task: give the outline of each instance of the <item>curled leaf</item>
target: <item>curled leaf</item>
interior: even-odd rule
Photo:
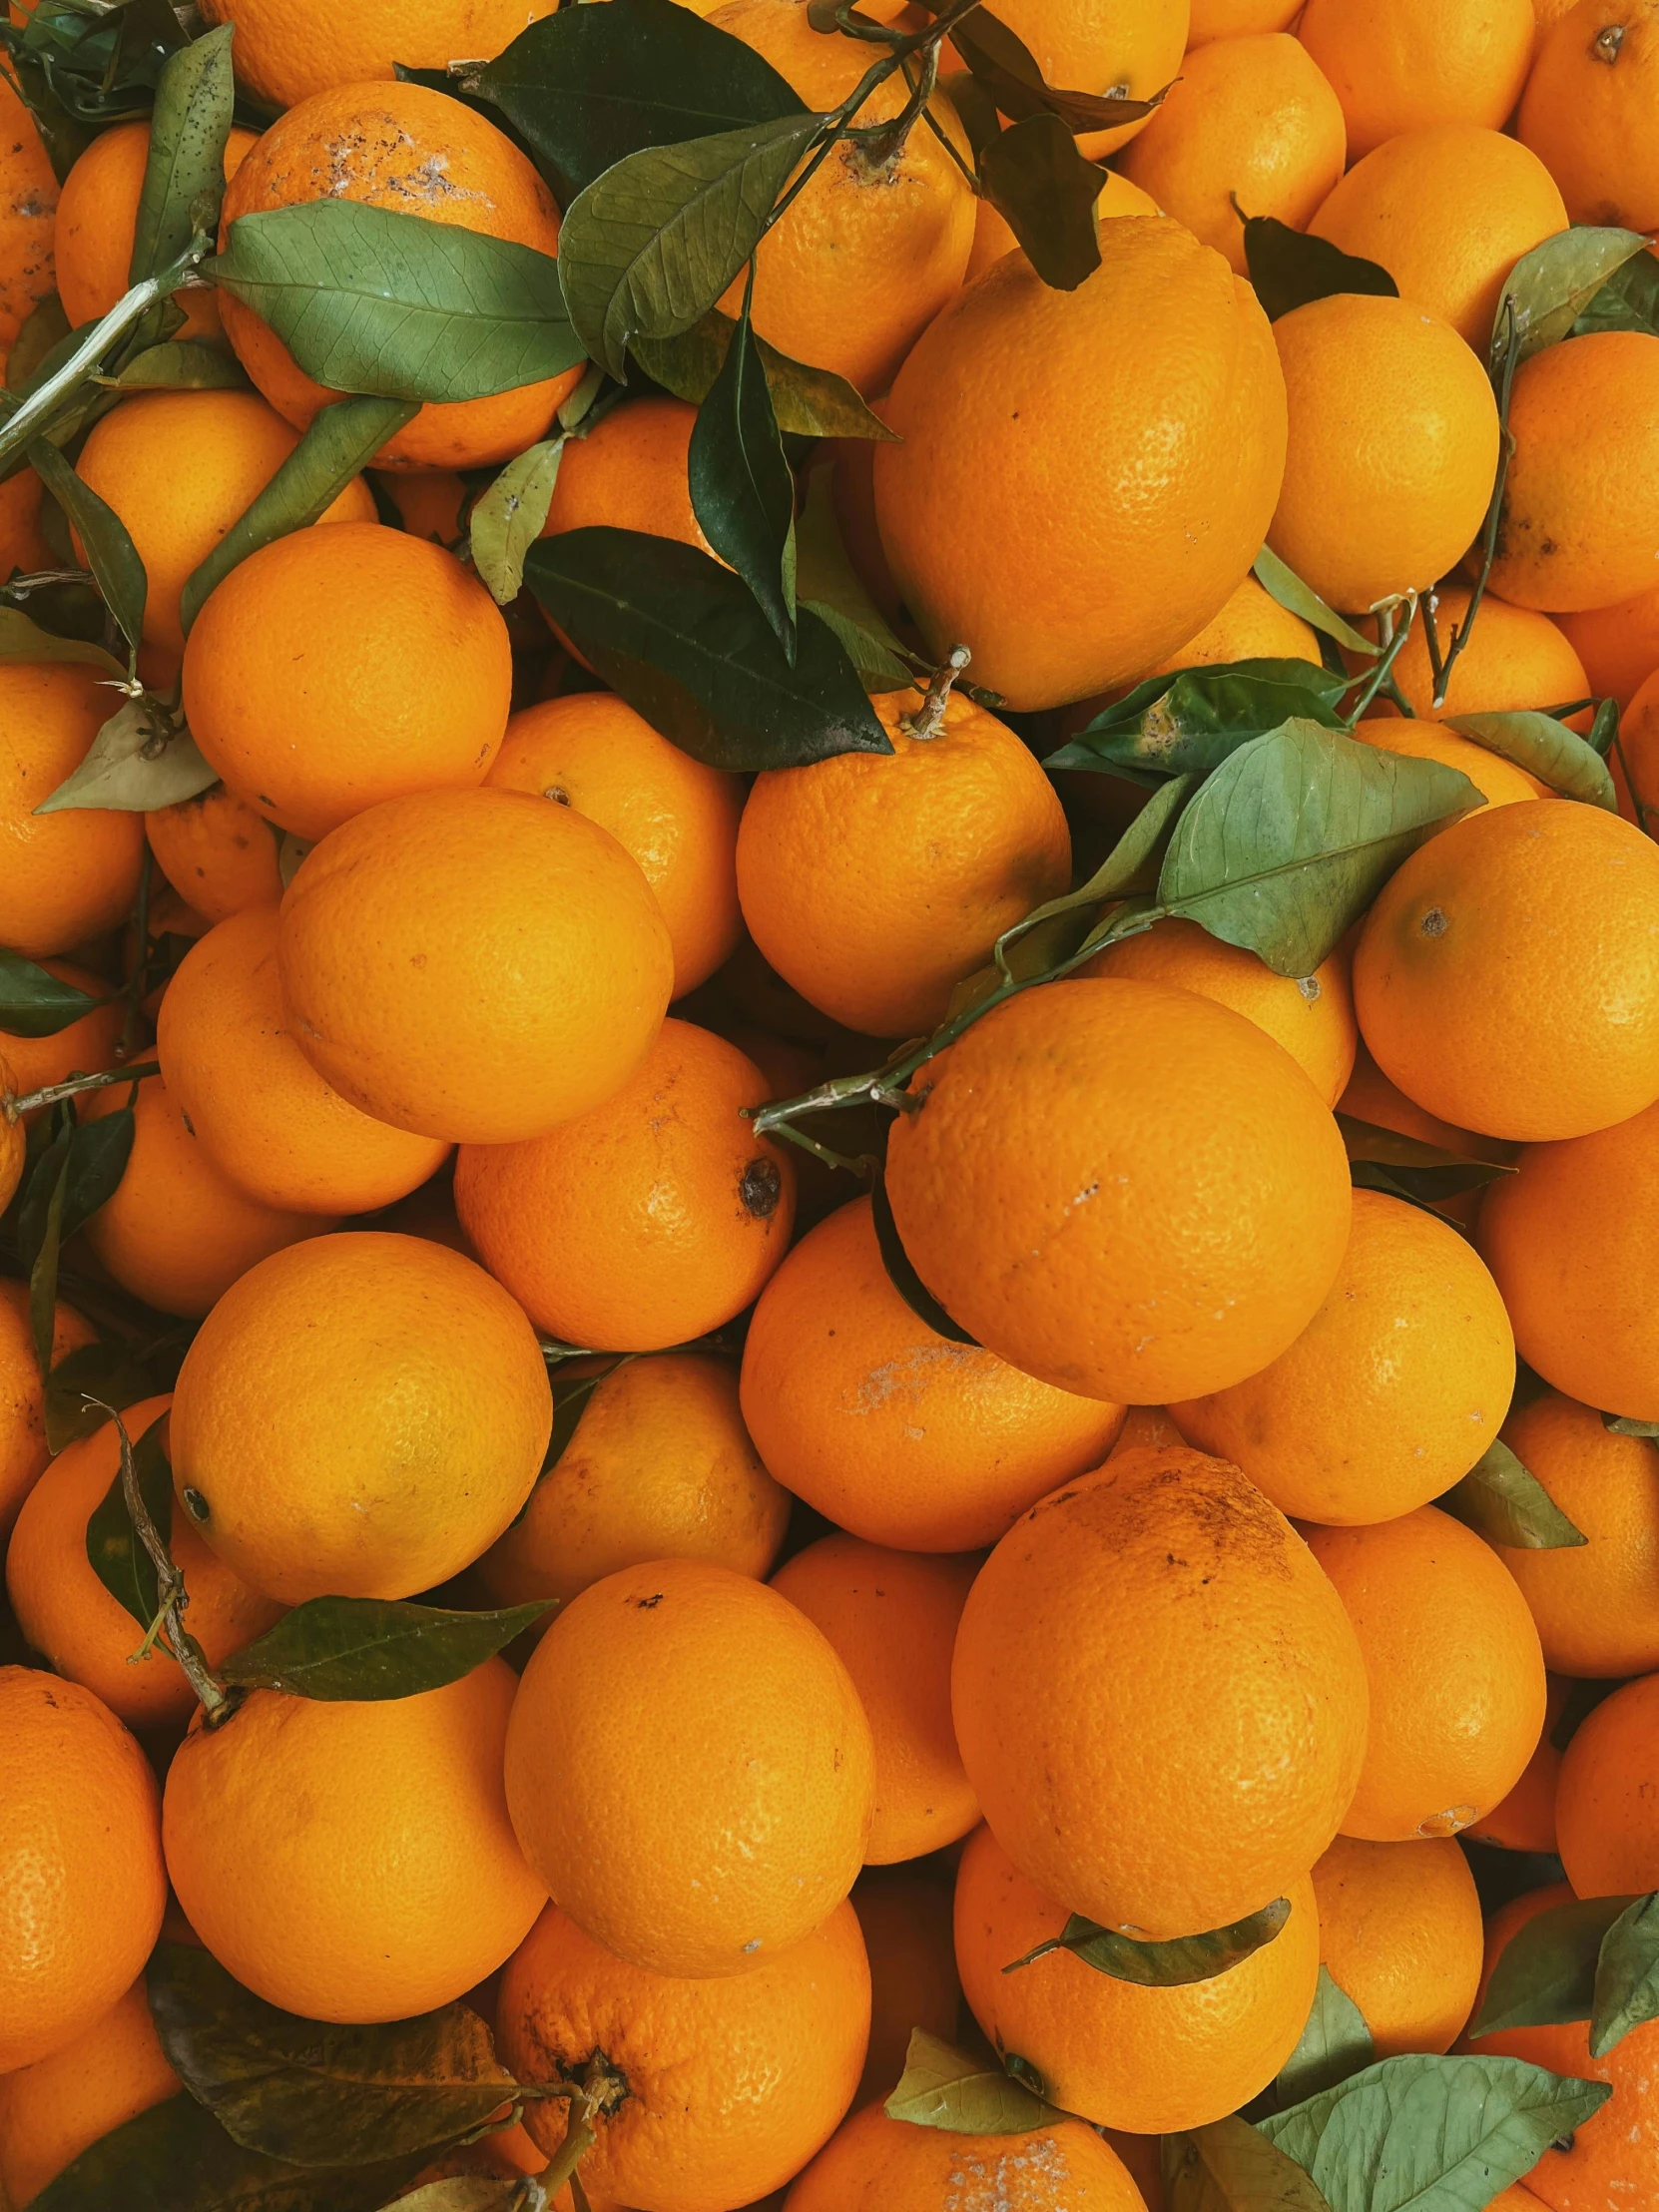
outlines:
[[[264,1635],[225,1661],[219,1671],[226,1686],[270,1689],[315,1700],[369,1701],[404,1697],[440,1688],[465,1676],[553,1609],[555,1601],[545,1600],[497,1610],[455,1611],[408,1602],[328,1596],[309,1600],[291,1609]]]
[[[1066,1950],[1090,1967],[1112,1978],[1150,1987],[1182,1986],[1217,1978],[1276,1938],[1290,1918],[1292,1907],[1283,1897],[1233,1925],[1191,1936],[1156,1942],[1137,1939],[1073,1914],[1060,1935],[1003,1967],[1004,1974],[1027,1968],[1051,1952]]]
[[[1552,235],[1520,258],[1503,283],[1494,320],[1492,347],[1494,359],[1503,353],[1508,316],[1513,311],[1519,361],[1566,337],[1581,314],[1615,274],[1645,248],[1647,241],[1641,233],[1613,228],[1575,227]]]
[[[1276,602],[1348,650],[1375,660],[1380,650],[1376,641],[1365,637],[1323,601],[1272,549],[1265,544],[1253,565],[1253,574]]]
[[[552,500],[565,441],[561,435],[532,446],[507,463],[474,503],[469,519],[470,549],[475,569],[499,605],[508,605],[522,590],[525,556],[545,525]]]
[[[96,383],[122,392],[151,389],[253,389],[251,382],[235,356],[212,344],[186,339],[171,339],[146,347],[123,366],[93,378]]]
[[[146,1632],[157,1618],[161,1604],[157,1568],[133,1523],[125,1494],[123,1471],[119,1468],[106,1494],[88,1520],[85,1541],[87,1558],[100,1582]],[[141,1436],[128,1439],[140,1495],[163,1545],[170,1542],[173,1510],[173,1474],[163,1441],[164,1413],[158,1413]]]
[[[952,2047],[919,2028],[912,2030],[903,2075],[883,2107],[889,2119],[966,2134],[1014,2134],[1031,2132],[1061,2117],[1043,2098],[1000,2069]]]
[[[796,580],[799,603],[815,614],[836,637],[868,691],[879,694],[908,687],[914,675],[913,657],[893,633],[854,571],[845,550],[835,517],[829,472],[821,467],[809,476],[805,502],[796,523]]]
[[[1515,764],[1564,797],[1617,813],[1617,799],[1612,778],[1600,753],[1591,744],[1548,713],[1513,711],[1447,717],[1448,728]]]
[[[113,678],[120,679],[126,674],[122,664],[97,643],[71,637],[61,637],[38,626],[19,608],[0,606],[0,662],[37,662],[96,666]]]
[[[1608,1930],[1600,1945],[1595,1969],[1589,2045],[1592,2058],[1601,2059],[1633,2030],[1659,2017],[1659,1896],[1651,1893],[1628,1905]]]
[[[795,487],[746,306],[715,382],[699,409],[690,440],[688,475],[694,514],[712,549],[746,581],[792,664],[795,658],[797,634],[796,589]]]
[[[141,638],[148,588],[147,572],[122,518],[81,478],[52,442],[38,437],[29,448],[29,459],[72,523],[100,592],[122,632],[136,652]]]
[[[1586,302],[1571,329],[1574,336],[1609,330],[1629,330],[1659,336],[1659,259],[1650,248],[1627,259]]]
[[[1340,1113],[1336,1116],[1354,1172],[1355,1187],[1379,1190],[1427,1207],[1517,1171],[1508,1160],[1469,1158]]]
[[[1052,287],[1073,291],[1102,264],[1095,207],[1105,182],[1104,171],[1084,158],[1070,129],[1056,114],[1042,109],[992,138],[979,159],[979,178],[985,198],[1003,216],[1040,278]]]
[[[198,795],[219,781],[218,772],[207,763],[184,724],[154,697],[129,698],[101,727],[85,759],[35,811],[42,815],[73,809],[103,809],[140,813],[163,808]]]
[[[1545,1488],[1501,1438],[1494,1438],[1470,1472],[1436,1500],[1438,1506],[1492,1543],[1530,1549],[1571,1548],[1585,1545],[1588,1540],[1555,1504]]]
[[[1602,1417],[1604,1425],[1611,1433],[1648,1439],[1659,1439],[1659,1421],[1649,1420],[1603,1412]]]

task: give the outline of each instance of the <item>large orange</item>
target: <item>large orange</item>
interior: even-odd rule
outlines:
[[[911,691],[881,696],[875,708],[893,750],[888,756],[858,751],[759,777],[744,810],[737,845],[738,886],[746,925],[769,963],[811,1002],[854,1030],[885,1038],[923,1034],[944,1019],[955,983],[985,963],[1000,933],[1070,885],[1070,838],[1059,801],[1032,753],[1007,726],[969,700],[951,698],[935,735],[913,734],[922,696]]]
[[[1055,1389],[984,1351],[945,1340],[918,1319],[893,1287],[879,1253],[869,1199],[860,1197],[834,1211],[804,1238],[762,1294],[747,1335],[742,1376],[744,1416],[770,1469],[823,1515],[870,1542],[923,1551],[957,1551],[992,1543],[1043,1493],[1103,1459],[1123,1422],[1123,1406]]]
[[[45,1435],[44,1396],[30,1322],[28,1286],[18,1280],[0,1280],[0,1544],[9,1534],[24,1498],[47,1465],[50,1456]],[[59,1301],[54,1311],[51,1361],[54,1366],[70,1353],[94,1341],[97,1332],[70,1306]]]
[[[1192,0],[1189,48],[1200,46],[1210,40],[1283,30],[1292,25],[1300,11],[1301,0]]]
[[[1483,1945],[1480,1903],[1466,1857],[1451,1838],[1403,1843],[1367,1842],[1340,1836],[1315,1866],[1312,1878],[1318,1904],[1322,1960],[1341,1989],[1356,2003],[1370,2029],[1378,2060],[1411,2052],[1446,2052],[1470,2015],[1480,1975]]]
[[[936,1861],[923,1870],[906,1867],[869,1869],[860,1878],[850,1898],[865,1941],[871,1976],[870,2041],[856,2099],[859,2105],[884,2100],[896,2086],[904,2070],[910,2036],[917,2026],[947,2042],[956,2034],[961,1996],[953,1952],[951,1892],[941,1874],[945,1861]]]
[[[107,2012],[65,2049],[0,2077],[0,2190],[22,2212],[50,2181],[94,2142],[131,2118],[178,2093],[182,2086],[163,2052],[141,1980],[134,1983]]]
[[[712,550],[692,507],[688,474],[689,446],[698,408],[665,394],[652,394],[609,408],[592,427],[569,439],[563,448],[542,537],[584,528],[608,527],[673,538],[712,555]]]
[[[1464,775],[1483,799],[1488,810],[1552,796],[1538,780],[1506,758],[1436,723],[1391,714],[1364,719],[1352,734],[1360,741],[1382,752],[1437,762]]]
[[[96,807],[40,815],[35,811],[82,764],[100,728],[121,704],[99,668],[66,663],[40,664],[9,662],[0,666],[0,942],[32,958],[65,951],[123,919],[135,898],[143,849],[142,817]]]
[[[1434,681],[1426,639],[1426,613],[1420,612],[1394,662],[1391,675],[1419,721],[1438,721],[1457,715],[1561,707],[1589,696],[1592,687],[1572,640],[1548,616],[1486,595],[1452,671],[1443,705],[1433,705]],[[1472,593],[1466,584],[1447,583],[1437,590],[1435,624],[1443,661],[1455,631],[1465,620]],[[1383,719],[1400,720],[1394,704],[1380,697],[1370,714]],[[1382,740],[1362,724],[1354,734],[1374,743]],[[1572,727],[1584,728],[1582,717],[1572,717]]]
[[[1048,84],[1060,89],[1143,100],[1152,98],[1178,77],[1190,19],[1188,0],[1003,0],[997,16],[1024,42]],[[1082,148],[1090,160],[1099,160],[1146,128],[1145,120],[1083,135]]]
[[[1313,1317],[1340,1268],[1352,1211],[1348,1164],[1336,1126],[1304,1072],[1257,1024],[1209,999],[1148,981],[1120,979],[1057,984],[1020,993],[975,1024],[914,1078],[915,1107],[898,1118],[889,1137],[888,1176],[894,1221],[921,1279],[955,1321],[1001,1357],[1054,1385],[1121,1401],[1156,1403],[1228,1387],[1276,1359]]]
[[[140,200],[151,147],[151,128],[146,121],[119,124],[97,135],[74,163],[64,181],[59,201],[54,241],[58,291],[71,327],[88,324],[108,313],[128,290]],[[213,287],[193,286],[173,295],[186,318],[177,335],[182,339],[215,339],[222,329],[218,291]],[[225,148],[224,173],[228,182],[257,140],[255,132],[233,125]]]
[[[1040,1502],[1002,1539],[971,1590],[956,1645],[952,1694],[958,1745],[989,1822],[1023,1873],[1080,1914],[1160,1939],[1219,1927],[1265,1907],[1308,1869],[1336,1834],[1354,1791],[1366,1742],[1367,1693],[1361,1652],[1338,1597],[1289,1523],[1236,1468],[1180,1445],[1128,1451]]]
[[[1564,1755],[1557,1799],[1557,1830],[1560,1858],[1576,1894],[1583,1897],[1641,1894],[1659,1887],[1659,1817],[1651,1778],[1656,1747],[1659,1743],[1659,1675],[1648,1674],[1616,1691],[1591,1712],[1574,1735]]]
[[[1654,148],[1651,120],[1659,93],[1659,7],[1654,0],[1581,0],[1560,16],[1542,42],[1517,115],[1517,136],[1549,167],[1574,223],[1649,231],[1659,224],[1659,157]]]
[[[1017,257],[999,262],[937,316],[909,354],[884,413],[903,441],[877,447],[873,469],[880,534],[899,588],[936,654],[966,644],[974,676],[1019,710],[1053,706],[1132,681],[1212,620],[1252,567],[1278,496],[1286,452],[1283,383],[1268,324],[1247,283],[1169,219],[1116,218],[1100,226],[1102,265],[1073,292],[1051,289]]]
[[[345,82],[392,76],[394,64],[441,70],[452,60],[494,58],[532,21],[552,11],[553,0],[356,0],[344,13],[326,0],[204,0],[203,13],[208,22],[234,24],[237,79],[264,105],[278,109]]]
[[[19,1096],[57,1084],[72,1074],[100,1071],[116,1066],[125,1023],[125,1006],[106,979],[72,962],[54,958],[39,963],[59,980],[87,993],[99,1003],[62,1029],[44,1037],[30,1038],[6,1034],[2,1052],[11,1077],[5,1087]],[[30,1120],[48,1112],[50,1108],[36,1108]]]
[[[784,2212],[963,2212],[976,2198],[984,2206],[1016,2203],[1028,2212],[1145,2212],[1141,2195],[1115,2151],[1092,2129],[1066,2117],[1026,2134],[977,2136],[890,2120],[878,2106],[868,2106],[850,2118],[797,2180],[785,2201]]]
[[[558,1614],[526,1669],[506,1748],[507,1792],[515,1827],[531,1863],[585,1933],[651,1973],[723,1976],[756,1970],[822,1926],[849,1891],[865,1852],[874,1801],[872,1737],[850,1675],[821,1630],[778,1593],[721,1565],[665,1559],[616,1573],[592,1585]]]
[[[1466,123],[1497,129],[1507,120],[1523,88],[1531,59],[1534,31],[1531,0],[1308,0],[1297,33],[1336,88],[1347,118],[1350,157],[1357,160],[1397,134],[1440,123]]]
[[[266,818],[221,784],[192,799],[145,814],[145,830],[151,851],[164,876],[194,910],[213,924],[254,905],[277,903],[282,891],[277,855],[278,833]]]
[[[53,167],[30,112],[8,76],[0,80],[0,349],[8,349],[31,312],[54,288],[54,229],[60,191]]]
[[[1659,665],[1659,584],[1612,605],[1559,615],[1559,626],[1579,654],[1587,674],[1586,692],[1598,697],[1613,696],[1623,709]]]

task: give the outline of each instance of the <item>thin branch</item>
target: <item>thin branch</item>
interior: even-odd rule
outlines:
[[[76,1076],[27,1094],[0,1098],[0,1111],[8,1121],[16,1121],[42,1107],[51,1106],[65,1099],[107,1086],[136,1082],[161,1073],[158,1063],[152,1062],[134,1067],[123,1067]]]
[[[1437,709],[1445,704],[1452,672],[1467,644],[1485,595],[1495,560],[1507,475],[1515,446],[1509,424],[1512,386],[1519,355],[1519,333],[1513,297],[1504,301],[1505,330],[1497,396],[1499,416],[1500,442],[1497,470],[1483,534],[1481,566],[1462,622],[1455,628],[1433,692],[1432,705]]]

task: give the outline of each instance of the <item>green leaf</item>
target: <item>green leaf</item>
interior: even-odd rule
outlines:
[[[1099,226],[1094,211],[1105,181],[1101,168],[1082,157],[1070,128],[1053,112],[1039,109],[990,141],[979,161],[979,178],[985,198],[1004,217],[1039,276],[1049,286],[1073,291],[1100,266]]]
[[[149,695],[128,699],[100,729],[86,757],[71,774],[35,811],[39,815],[82,809],[147,812],[190,799],[220,781],[217,771],[206,762],[185,725],[158,699]]]
[[[19,609],[0,606],[0,663],[29,662],[94,666],[117,680],[125,680],[125,667],[98,644],[78,638],[58,636],[39,627]]]
[[[147,1632],[161,1608],[157,1568],[133,1524],[125,1494],[123,1470],[119,1470],[87,1523],[85,1543],[88,1560],[103,1585]],[[130,1452],[141,1499],[164,1545],[170,1545],[174,1496],[172,1468],[163,1443],[162,1424],[166,1416],[159,1412],[140,1438],[123,1438],[122,1469]]]
[[[1480,802],[1469,779],[1438,763],[1386,755],[1337,732],[1300,719],[1233,752],[1205,782],[1180,818],[1161,871],[1157,897],[1163,910],[1196,920],[1216,937],[1257,952],[1277,973],[1294,977],[1313,974],[1407,854],[1439,826]]]
[[[1553,1502],[1545,1488],[1501,1438],[1494,1438],[1473,1468],[1436,1501],[1439,1507],[1492,1543],[1530,1549],[1568,1548],[1586,1545],[1588,1540]]]
[[[1609,330],[1632,330],[1644,334],[1659,335],[1659,260],[1650,249],[1625,261],[1587,302],[1571,329],[1574,336]]]
[[[1135,1939],[1073,1914],[1059,1936],[1045,1941],[1001,1969],[1006,1974],[1028,1967],[1050,1953],[1065,1949],[1095,1970],[1115,1979],[1150,1987],[1182,1986],[1211,1980],[1228,1971],[1278,1936],[1293,1911],[1288,1900],[1282,1898],[1232,1925],[1188,1937],[1156,1942]]]
[[[958,1345],[979,1348],[977,1340],[959,1326],[924,1286],[903,1246],[893,1218],[883,1176],[878,1172],[872,1177],[871,1196],[874,1228],[881,1259],[890,1282],[913,1314],[936,1335]]]
[[[1338,293],[1398,297],[1398,285],[1390,274],[1378,263],[1346,254],[1328,240],[1298,231],[1272,217],[1244,217],[1244,243],[1250,280],[1269,319],[1274,321],[1302,306]]]
[[[1608,698],[1600,701],[1596,707],[1591,729],[1587,735],[1586,741],[1605,762],[1618,736],[1619,710],[1617,699]]]
[[[1366,638],[1320,598],[1268,545],[1264,545],[1253,564],[1253,576],[1278,604],[1347,649],[1375,659],[1381,651],[1376,641]]]
[[[227,250],[212,267],[217,280],[270,324],[307,374],[331,389],[422,402],[450,402],[484,397],[560,375],[584,357],[564,306],[557,262],[531,248],[425,218],[343,200],[321,200],[242,217],[231,226]]]
[[[45,1424],[48,1447],[54,1455],[70,1443],[93,1433],[109,1419],[107,1405],[120,1410],[153,1392],[156,1384],[129,1345],[101,1341],[73,1349],[54,1366],[45,1388]]]
[[[132,1149],[135,1119],[130,1105],[78,1127],[67,1107],[61,1110],[66,1118],[33,1164],[19,1206],[16,1235],[19,1257],[29,1270],[31,1319],[41,1376],[49,1374],[60,1247],[104,1204],[118,1186]]]
[[[377,1701],[419,1694],[459,1680],[548,1613],[557,1601],[545,1600],[499,1610],[453,1611],[408,1602],[327,1596],[307,1601],[291,1609],[267,1633],[224,1662],[219,1671],[227,1686],[272,1689],[319,1701]]]
[[[25,318],[6,356],[4,386],[7,391],[21,395],[49,354],[71,336],[69,323],[58,291],[54,290],[45,295]]]
[[[700,550],[671,539],[596,526],[538,540],[528,555],[524,576],[532,592],[601,678],[672,742],[709,766],[738,773],[801,765],[849,751],[892,752],[853,666],[827,626],[803,607],[798,614],[798,652],[793,668],[744,582]]]
[[[1659,2017],[1659,1895],[1649,1893],[1628,1906],[1608,1930],[1600,1945],[1595,1971],[1589,2046],[1592,2059],[1601,2059],[1633,2030]]]
[[[1045,111],[1058,116],[1076,134],[1090,133],[1140,121],[1155,111],[1164,98],[1163,90],[1147,101],[1048,86],[1032,54],[1015,33],[987,9],[981,8],[953,25],[950,36],[962,61],[993,98],[1000,113],[1018,122]],[[945,0],[922,0],[928,13],[938,16]]]
[[[1537,1915],[1514,1934],[1496,1961],[1479,2014],[1469,2030],[1470,2040],[1524,2026],[1567,2024],[1592,2018],[1597,1964],[1604,1937],[1637,1900],[1622,1896],[1568,1902]]]
[[[917,2028],[911,2032],[904,2073],[882,2108],[890,2119],[959,2133],[992,2135],[1030,2133],[1062,2117],[1039,2096],[1005,2073]]]
[[[882,693],[909,686],[915,672],[914,659],[892,631],[853,569],[842,542],[835,516],[829,470],[819,468],[809,475],[804,505],[796,523],[797,567],[796,582],[800,605],[811,610],[836,637],[868,691]]]
[[[1322,1962],[1312,2011],[1299,2043],[1278,2078],[1276,2095],[1281,2108],[1327,2089],[1375,2062],[1375,2041],[1359,2007],[1335,1980]]]
[[[0,946],[0,1032],[18,1037],[39,1038],[59,1033],[105,1001],[61,980],[19,953]]]
[[[1659,1422],[1603,1412],[1602,1419],[1605,1427],[1612,1433],[1651,1440],[1659,1438]]]
[[[93,378],[97,384],[123,392],[154,389],[252,389],[252,383],[234,356],[209,343],[194,340],[172,339],[146,347],[120,368]]]
[[[128,282],[135,284],[162,272],[188,249],[195,234],[216,235],[225,187],[224,164],[236,99],[232,65],[232,27],[228,24],[209,31],[175,53],[161,69],[151,124],[150,148],[138,210]]]
[[[786,433],[808,437],[843,437],[896,442],[896,436],[845,379],[832,371],[798,362],[757,335],[755,339],[765,368],[779,427]],[[631,340],[630,351],[649,377],[675,395],[696,405],[706,397],[723,365],[737,323],[715,308],[687,329],[671,337]]]
[[[1338,1112],[1336,1117],[1349,1155],[1356,1187],[1381,1191],[1428,1207],[1518,1171],[1509,1162],[1468,1158]]]
[[[1617,798],[1612,779],[1602,756],[1583,738],[1546,713],[1517,711],[1446,717],[1448,728],[1515,764],[1567,798],[1617,812]]]
[[[1503,350],[1509,307],[1513,304],[1519,361],[1568,336],[1579,315],[1622,266],[1643,251],[1647,242],[1641,233],[1613,228],[1575,227],[1553,235],[1519,259],[1503,284],[1494,321],[1491,353],[1497,359]]]
[[[1167,2212],[1330,2212],[1324,2197],[1305,2171],[1247,2122],[1235,2115],[1199,2129],[1163,2137],[1161,2167]]]
[[[793,665],[797,648],[795,510],[795,487],[746,306],[718,376],[698,412],[689,447],[688,474],[694,514],[711,546],[746,582]]]
[[[148,587],[146,568],[121,517],[78,475],[54,444],[39,438],[29,447],[29,460],[66,513],[79,538],[100,594],[135,653],[141,640]]]
[[[1146,680],[1093,718],[1073,740],[1044,762],[1048,771],[1109,769],[1149,788],[1171,775],[1207,774],[1241,745],[1299,718],[1336,730],[1345,727],[1337,707],[1354,680],[1302,660],[1263,659],[1190,668]]]
[[[563,434],[532,446],[507,463],[474,503],[469,517],[470,549],[474,568],[499,605],[508,605],[522,590],[525,557],[546,524],[565,443]]]
[[[529,2212],[524,2180],[476,2174],[454,2175],[422,2185],[396,2198],[384,2212]]]
[[[779,194],[823,121],[814,114],[802,113],[628,156],[586,187],[571,205],[561,228],[559,270],[571,321],[590,355],[618,381],[626,382],[626,352],[636,337],[661,338],[687,330],[713,308],[753,254]]]
[[[290,455],[185,583],[181,599],[181,619],[187,635],[207,598],[232,570],[263,547],[299,529],[312,526],[379,450],[417,412],[414,401],[358,395],[320,409]]]

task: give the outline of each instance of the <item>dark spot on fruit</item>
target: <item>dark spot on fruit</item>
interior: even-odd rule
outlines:
[[[1440,937],[1449,929],[1449,918],[1442,908],[1435,906],[1425,912],[1419,925],[1422,934],[1429,937]]]
[[[210,1517],[210,1506],[202,1492],[188,1486],[183,1493],[184,1502],[194,1518],[201,1522],[207,1522]]]
[[[740,1182],[740,1196],[747,1211],[758,1219],[769,1219],[777,1210],[782,1194],[782,1177],[778,1165],[767,1157],[756,1157],[745,1166]]]
[[[641,1610],[650,1610],[654,1609],[663,1602],[664,1593],[655,1593],[651,1597],[629,1600]]]

